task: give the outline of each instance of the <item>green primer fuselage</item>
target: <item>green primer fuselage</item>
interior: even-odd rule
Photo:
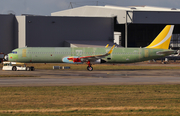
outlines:
[[[9,54],[8,55],[9,61],[14,62],[33,63],[62,63],[62,59],[65,57],[69,57],[78,56],[78,57],[87,56],[99,55],[107,53],[110,49],[111,48],[80,48],[76,47],[72,48],[66,47],[27,47],[23,48],[20,48],[13,50],[13,52]],[[168,51],[170,51],[175,52],[172,50],[162,49],[142,48],[114,48],[113,53],[106,57],[101,59],[105,60],[108,63],[128,63],[144,61],[154,59],[160,58],[169,55],[173,53],[169,53],[158,55],[157,52]]]

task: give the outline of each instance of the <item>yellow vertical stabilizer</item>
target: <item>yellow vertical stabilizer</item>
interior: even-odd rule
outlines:
[[[168,49],[169,47],[170,41],[172,36],[173,28],[174,30],[174,25],[167,25],[160,33],[149,46],[145,47],[148,48],[163,49]]]

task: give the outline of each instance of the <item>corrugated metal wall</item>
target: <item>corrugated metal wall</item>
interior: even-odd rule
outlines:
[[[86,40],[91,41],[96,40],[94,41],[108,40],[113,41],[114,23],[114,18],[92,17],[56,17],[48,16],[50,17],[42,16],[27,16],[26,19],[26,45],[29,47],[62,47],[64,46],[64,42],[68,40],[79,41],[83,40],[84,41]]]
[[[12,49],[13,49],[17,48],[18,44],[17,46],[18,39],[17,41],[18,36],[17,33],[18,30],[17,23],[16,19],[14,15],[0,15],[0,52],[4,52],[6,54],[12,51]]]

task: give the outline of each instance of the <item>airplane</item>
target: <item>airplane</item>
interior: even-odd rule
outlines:
[[[104,48],[79,47],[69,48],[71,47],[27,47],[19,48],[15,49],[5,57],[5,60],[9,60],[10,62],[31,63],[67,63],[80,64],[87,63],[87,70],[92,71],[93,69],[92,64],[103,63],[131,63],[144,61],[161,58],[175,53],[176,51],[168,49],[169,47],[170,42],[172,34],[174,27],[174,25],[166,25],[165,27],[153,41],[151,44],[146,47],[142,48],[119,48],[114,45],[110,48],[109,49],[108,45]]]

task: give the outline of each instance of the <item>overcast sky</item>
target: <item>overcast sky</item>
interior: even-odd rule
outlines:
[[[45,15],[49,15],[53,12],[70,9],[71,7],[70,2],[72,5],[72,7],[78,7],[86,5],[96,5],[98,4],[100,6],[107,5],[126,6],[143,5],[164,7],[175,8],[180,8],[180,0],[100,0],[97,2],[98,1],[88,0],[0,0],[0,14],[7,14],[12,13],[16,15],[26,14]]]

